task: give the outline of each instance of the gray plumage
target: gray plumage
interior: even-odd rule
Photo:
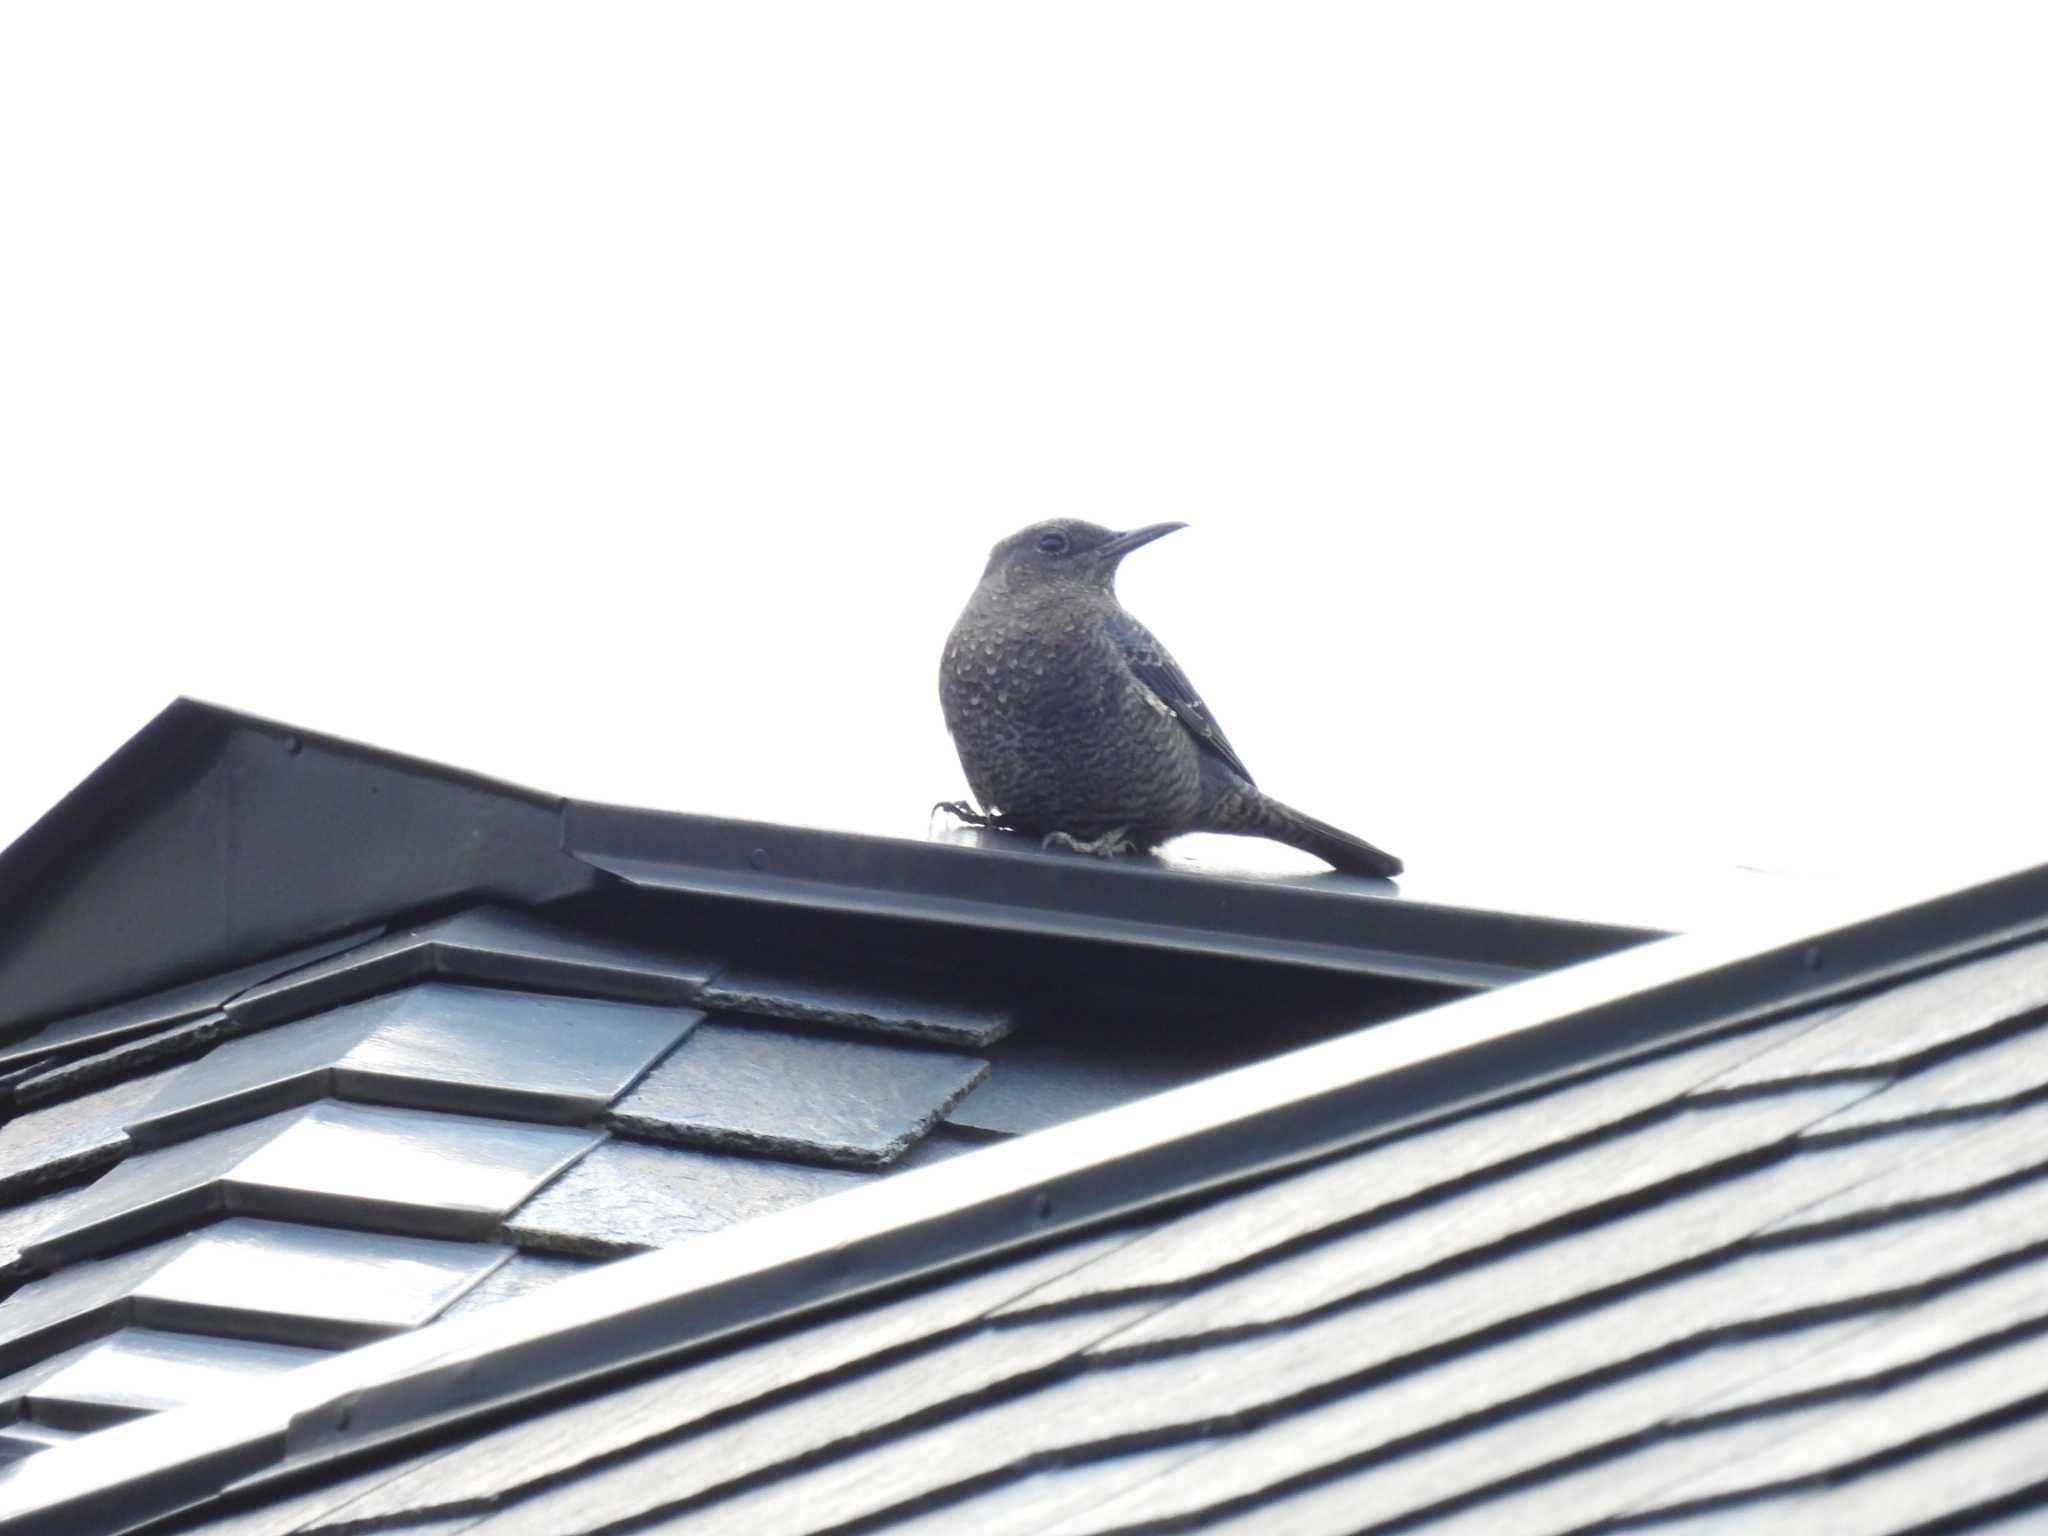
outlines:
[[[1123,555],[1184,525],[1166,522],[1119,533],[1085,521],[1061,519],[1031,525],[995,546],[980,582],[947,641],[939,686],[946,721],[982,813],[948,805],[969,821],[1020,831],[1105,856],[1154,845],[1184,832],[1213,831],[1266,837],[1306,850],[1343,871],[1379,876],[1400,874],[1402,861],[1343,831],[1285,806],[1260,791],[1221,728],[1166,649],[1115,599],[1114,574]]]

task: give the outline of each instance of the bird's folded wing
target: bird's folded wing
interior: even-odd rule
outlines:
[[[1109,619],[1112,634],[1134,675],[1163,702],[1203,748],[1207,749],[1249,784],[1252,777],[1223,731],[1172,656],[1136,618],[1117,608]]]

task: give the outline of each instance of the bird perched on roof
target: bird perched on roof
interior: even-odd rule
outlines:
[[[1031,525],[994,546],[981,580],[945,644],[940,677],[942,710],[981,812],[953,801],[942,806],[967,822],[1039,835],[1045,842],[1107,857],[1148,848],[1183,832],[1206,831],[1267,837],[1304,850],[1347,872],[1390,878],[1404,868],[1399,858],[1265,795],[1171,654],[1114,596],[1114,574],[1126,554],[1186,525],[1169,521],[1120,532],[1078,519],[1056,519]]]

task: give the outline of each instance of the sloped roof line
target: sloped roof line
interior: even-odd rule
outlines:
[[[1644,927],[1438,904],[1398,894],[1386,882],[1328,873],[1302,877],[1260,877],[1126,861],[1116,864],[1045,852],[1009,834],[964,834],[950,841],[925,841],[571,801],[564,812],[564,849],[583,864],[642,890],[1111,942],[1474,988],[1500,986],[1662,935]]]
[[[235,1481],[447,1424],[1060,1234],[1412,1129],[1481,1101],[1735,1025],[1815,1004],[2048,932],[2048,865],[1889,910],[1860,913],[1832,923],[1783,922],[1667,940],[1491,993],[1469,997],[965,1157],[564,1281],[546,1291],[304,1368],[227,1404],[198,1405],[101,1432],[89,1448],[59,1447],[32,1458],[0,1486],[0,1521],[9,1531],[127,1530],[204,1499]]]
[[[540,905],[615,885],[752,903],[1222,955],[1331,973],[1384,976],[1468,988],[1500,985],[1653,937],[1645,928],[1420,902],[1399,896],[1385,882],[1334,875],[1248,879],[1162,867],[1116,867],[1030,847],[1027,839],[944,843],[625,808],[569,799],[439,763],[188,699],[174,701],[0,856],[0,1041],[125,1000],[139,1000],[371,922],[406,922],[478,900]],[[101,939],[112,928],[127,939],[111,955]]]

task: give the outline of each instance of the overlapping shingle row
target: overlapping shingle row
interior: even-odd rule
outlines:
[[[688,1533],[1110,1533],[1181,1530],[1257,1533],[1882,1532],[2000,1528],[2048,1488],[2048,944],[1972,960],[1835,1007],[1724,1033],[1491,1105],[1267,1181],[661,1372],[236,1513],[215,1510],[184,1528],[220,1535],[423,1528],[485,1536],[641,1531]]]
[[[676,1240],[870,1178],[905,1160],[989,1069],[969,1048],[1002,1038],[1007,1012],[954,997],[933,1001],[878,971],[868,991],[793,966],[786,981],[757,964],[726,974],[716,958],[619,943],[521,912],[478,907],[423,926],[359,934],[159,996],[46,1026],[5,1048],[14,1111],[0,1137],[0,1258],[11,1287],[0,1317],[0,1458],[242,1381],[557,1278],[587,1260]]]

